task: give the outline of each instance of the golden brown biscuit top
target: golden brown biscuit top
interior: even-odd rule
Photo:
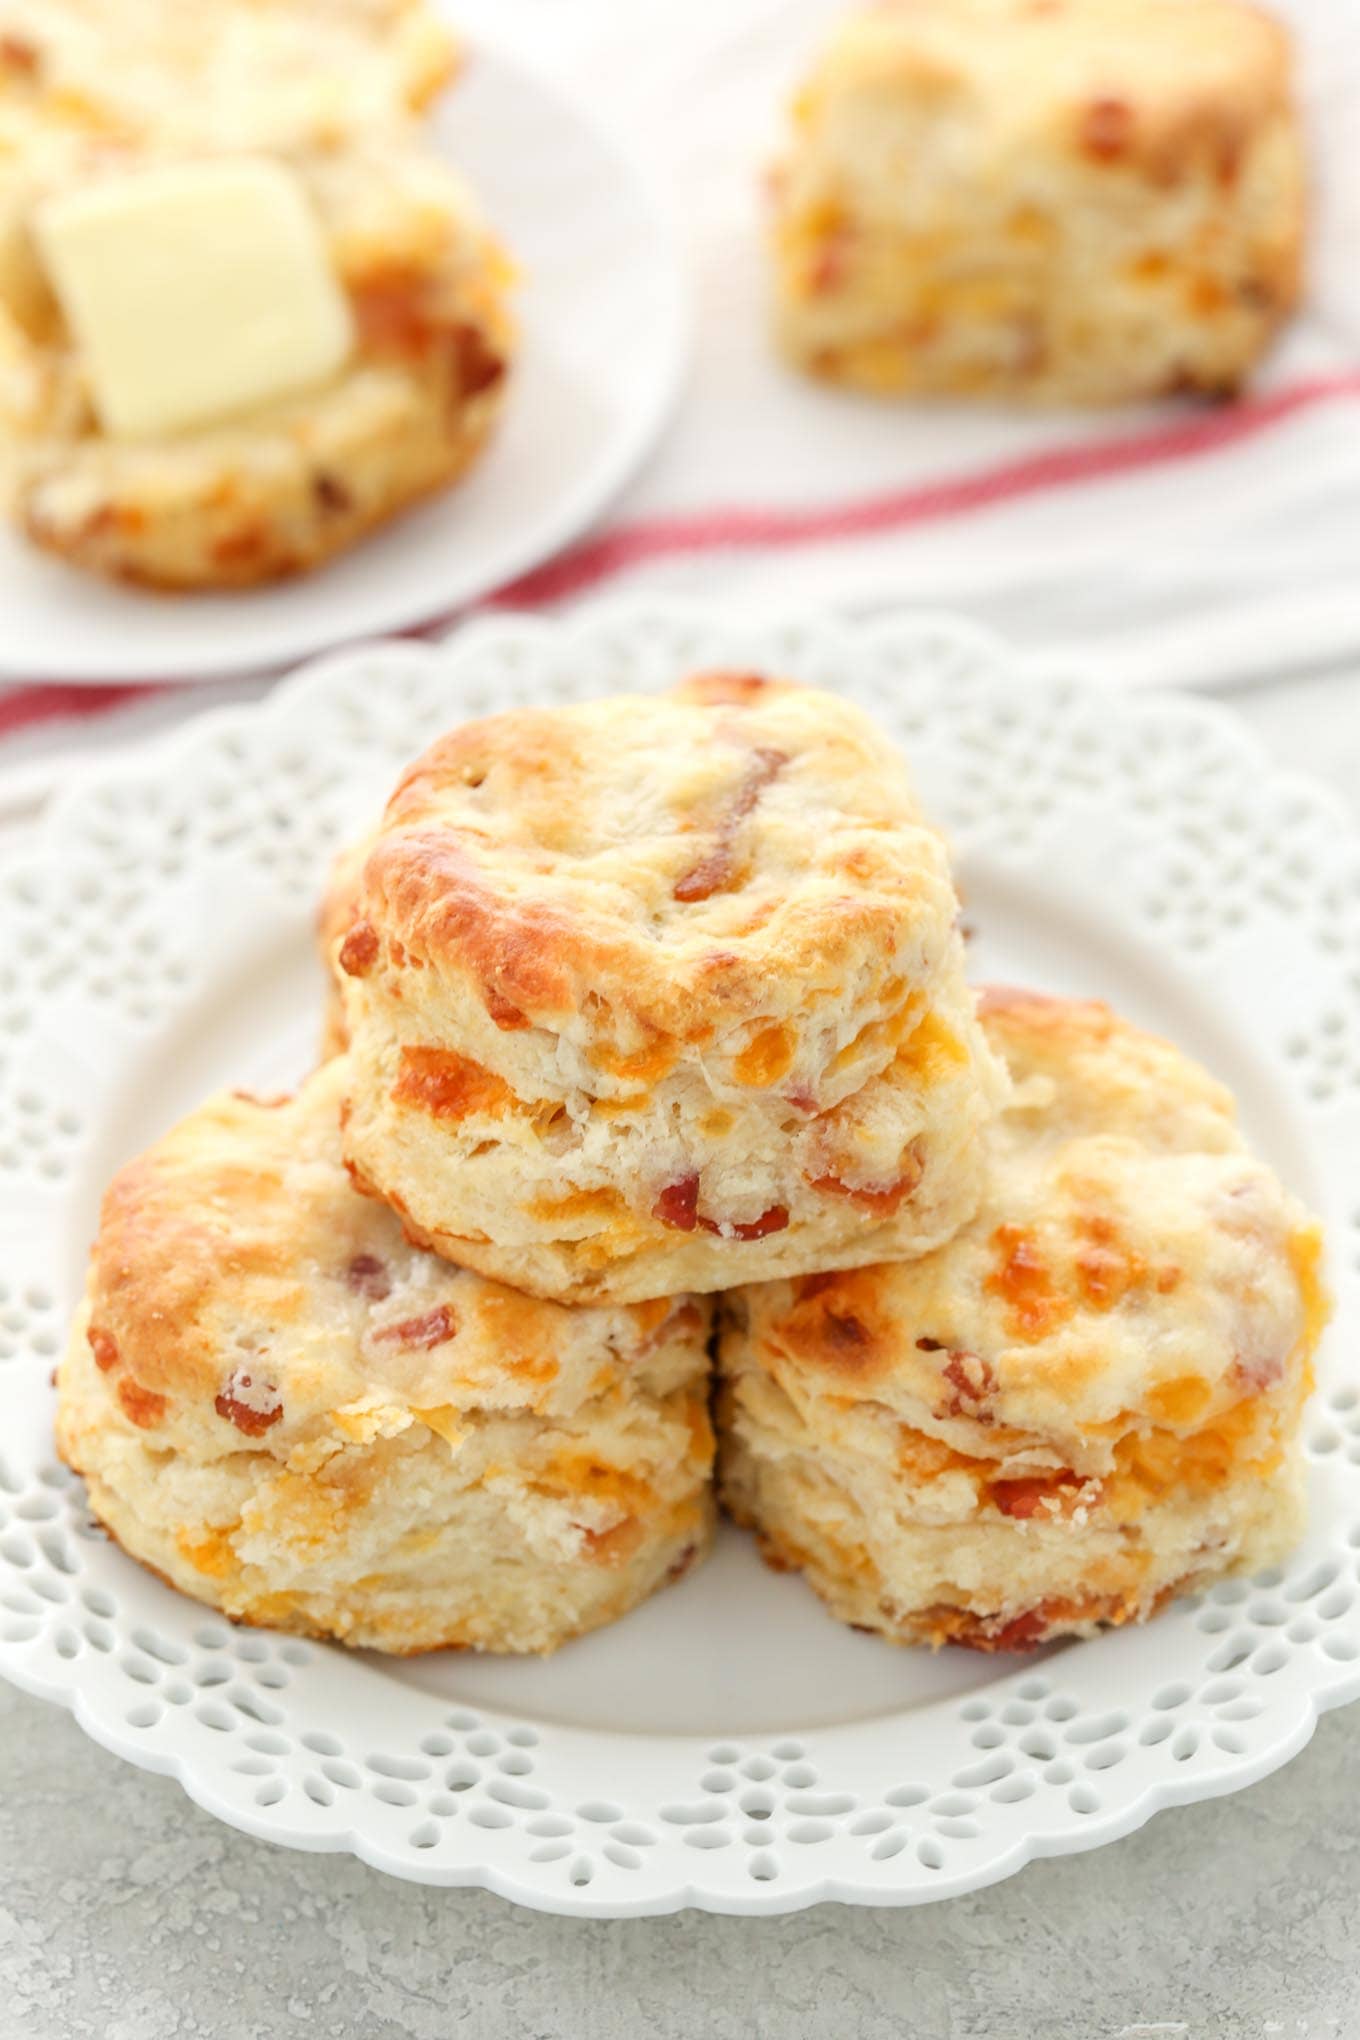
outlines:
[[[1290,48],[1286,31],[1267,14],[1241,0],[881,0],[847,20],[799,104],[800,119],[814,128],[827,107],[843,98],[868,96],[908,93],[944,120],[969,103],[982,117],[981,129],[995,140],[1021,131],[1049,130],[1075,153],[1097,163],[1148,162],[1169,176],[1198,151],[1219,151],[1225,165],[1252,126],[1288,101]]]
[[[1188,1431],[1299,1371],[1325,1322],[1318,1229],[1240,1139],[1229,1094],[1169,1044],[1135,1029],[1101,1006],[1004,991],[983,997],[983,1030],[1009,1066],[1016,1095],[995,1126],[990,1186],[978,1216],[947,1246],[917,1261],[752,1287],[740,1293],[758,1361],[796,1390],[880,1405],[966,1449],[1002,1456],[1026,1437],[1056,1442],[1068,1465],[1098,1462],[1116,1437],[1146,1423]]]
[[[1037,1139],[1119,1136],[1152,1150],[1163,1148],[1170,1153],[1242,1151],[1233,1093],[1169,1041],[1130,1025],[1103,1002],[1062,999],[1011,985],[990,984],[978,992],[978,1013],[992,1047],[1007,1062],[1016,1088],[1027,1085],[1043,1105],[1026,1118],[1007,1123],[1002,1135],[1028,1153]]]
[[[564,709],[522,709],[464,725],[439,741],[408,771],[392,799],[365,870],[362,911],[341,958],[351,976],[411,964],[468,979],[499,1025],[555,1024],[617,1003],[650,1026],[697,1041],[754,1013],[871,1005],[935,969],[950,943],[956,903],[940,839],[922,821],[903,764],[862,712],[839,697],[748,674],[702,675],[661,696],[616,698]]]
[[[413,1418],[446,1430],[460,1411],[563,1414],[629,1380],[692,1374],[706,1323],[705,1307],[684,1297],[627,1307],[573,1308],[529,1299],[409,1245],[391,1211],[353,1189],[340,1156],[340,1110],[348,1075],[340,1056],[313,1075],[294,1097],[271,1100],[221,1093],[118,1173],[106,1194],[87,1287],[89,1347],[131,1420],[172,1443],[178,1426],[192,1427],[200,1450],[204,1422],[222,1453],[268,1433],[270,1451],[285,1450],[318,1434],[360,1437],[404,1428]]]

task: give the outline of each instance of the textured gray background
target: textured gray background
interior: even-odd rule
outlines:
[[[1360,1707],[1325,1718],[1312,1745],[1283,1771],[1243,1795],[1162,1814],[1138,1835],[1091,1855],[1035,1864],[1009,1883],[951,1902],[898,1913],[824,1907],[786,1919],[747,1922],[694,1915],[614,1924],[563,1920],[522,1912],[491,1896],[399,1885],[346,1858],[288,1854],[235,1834],[196,1809],[171,1782],[138,1773],[91,1745],[66,1716],[0,1687],[0,2040],[441,2040],[454,2034],[501,2040],[879,2040],[908,2034],[926,2040],[1329,2040],[1360,2035]],[[1360,675],[1256,690],[1238,703],[1281,761],[1313,768],[1337,784],[1360,814]]]
[[[1295,1763],[1237,1798],[1165,1812],[1138,1834],[1093,1855],[1035,1864],[1005,1884],[947,1903],[892,1913],[827,1906],[779,1920],[687,1916],[599,1923],[534,1915],[488,1895],[398,1884],[348,1858],[292,1854],[240,1836],[196,1809],[172,1782],[138,1773],[89,1743],[66,1716],[0,1688],[0,2032],[35,2040],[435,2040],[464,2035],[487,2040],[747,2040],[1094,2040],[1152,2033],[1181,2040],[1313,2040],[1360,2033],[1355,1906],[1360,1892],[1360,1709],[1330,1716]]]

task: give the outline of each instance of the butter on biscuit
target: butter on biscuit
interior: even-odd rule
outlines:
[[[299,178],[280,161],[232,156],[143,167],[50,196],[37,209],[33,228],[44,266],[85,364],[93,404],[104,430],[121,438],[157,437],[233,417],[324,383],[344,366],[355,344],[351,311],[330,262],[322,231]]]

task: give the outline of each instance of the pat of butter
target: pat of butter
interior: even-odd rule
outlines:
[[[51,197],[38,206],[33,226],[37,247],[73,338],[84,356],[94,405],[103,429],[118,437],[153,437],[216,421],[321,383],[344,363],[354,342],[351,316],[308,199],[295,173],[271,160],[242,157],[188,162],[108,175],[96,184]]]

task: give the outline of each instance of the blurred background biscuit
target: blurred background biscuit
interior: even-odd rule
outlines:
[[[776,174],[772,225],[778,346],[797,367],[877,394],[928,393],[1102,405],[1184,391],[1231,394],[1249,372],[1298,298],[1305,227],[1304,159],[1286,30],[1239,0],[888,0],[850,15],[797,100],[792,137]]]
[[[317,226],[321,261],[333,275],[351,335],[337,364],[314,381],[183,429],[118,435],[106,429],[92,400],[88,354],[37,265],[6,292],[0,267],[0,414],[8,439],[6,475],[10,512],[33,542],[79,566],[132,583],[169,588],[240,588],[308,570],[341,551],[401,509],[458,479],[480,453],[501,413],[513,343],[509,306],[510,266],[458,175],[403,130],[281,159]],[[223,162],[156,145],[110,167],[97,147],[67,152],[59,172],[10,176],[9,199],[25,222],[71,192],[109,191],[109,176],[123,176],[135,191],[141,175]],[[147,345],[173,339],[151,329]]]
[[[0,0],[0,130],[11,150],[39,138],[81,138],[118,147],[156,137],[198,147],[255,148],[332,147],[425,110],[453,75],[459,58],[456,40],[429,0],[154,0]]]

